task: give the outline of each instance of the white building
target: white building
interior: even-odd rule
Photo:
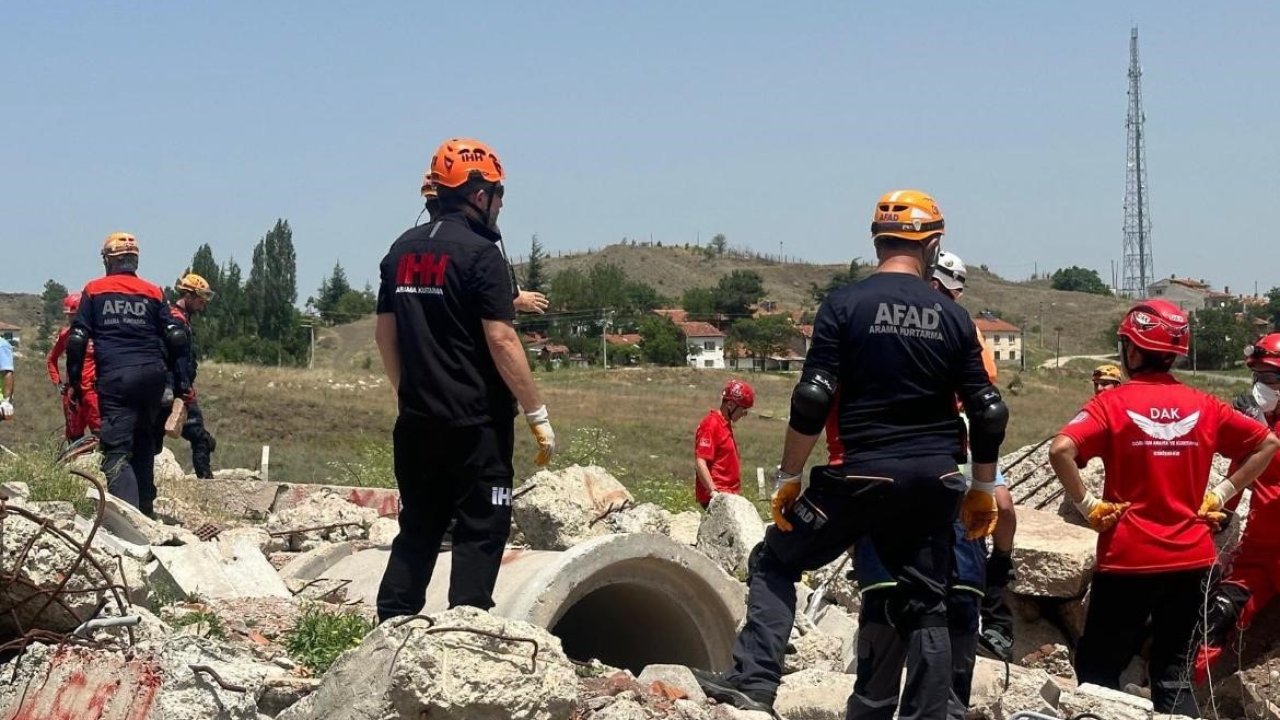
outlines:
[[[975,324],[982,333],[993,352],[996,362],[1001,363],[1017,362],[1022,358],[1023,350],[1021,329],[1005,321],[994,318],[980,316],[974,319]]]
[[[690,367],[713,369],[725,369],[725,334],[708,323],[696,321],[677,323],[680,331],[687,344],[687,362]]]

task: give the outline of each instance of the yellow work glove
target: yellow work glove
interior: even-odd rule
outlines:
[[[554,456],[556,448],[555,441],[555,435],[550,423],[547,409],[544,405],[533,411],[525,413],[526,419],[537,443],[539,448],[534,460],[535,464],[540,467],[546,466]]]
[[[1091,528],[1100,533],[1110,530],[1117,524],[1123,513],[1132,503],[1120,503],[1106,502],[1099,499],[1090,492],[1086,492],[1085,497],[1075,505],[1077,509],[1086,520]]]
[[[994,532],[998,517],[997,506],[994,496],[994,483],[984,483],[974,482],[962,500],[960,511],[961,522],[966,531],[965,537],[970,540],[985,538]]]
[[[774,479],[775,487],[771,502],[771,513],[774,524],[783,532],[790,532],[793,528],[792,524],[784,517],[784,512],[790,509],[801,493],[801,476],[797,474],[787,473],[779,469],[775,472]]]
[[[1224,480],[1215,487],[1207,491],[1197,514],[1201,518],[1206,520],[1216,529],[1226,520],[1227,515],[1224,509],[1225,504],[1236,492],[1235,485],[1228,480]]]

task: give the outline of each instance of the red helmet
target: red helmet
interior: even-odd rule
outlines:
[[[744,409],[750,409],[754,404],[754,392],[751,386],[745,382],[736,378],[730,380],[726,383],[722,392],[722,399],[734,402],[740,407]]]
[[[1252,370],[1264,371],[1269,370],[1280,370],[1280,333],[1271,333],[1260,338],[1250,347],[1246,349],[1246,365]]]
[[[1168,300],[1142,300],[1132,307],[1121,321],[1117,333],[1119,337],[1127,339],[1136,346],[1147,351],[1185,356],[1188,352],[1190,334],[1188,318],[1179,307]]]
[[[68,295],[64,298],[63,303],[64,313],[69,314],[77,314],[81,299],[81,294],[77,292]]]

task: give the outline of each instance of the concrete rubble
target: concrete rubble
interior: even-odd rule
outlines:
[[[807,669],[784,676],[775,703],[775,710],[788,720],[844,720],[848,699],[853,690],[854,675],[815,669]]]
[[[178,547],[152,547],[156,559],[148,568],[148,581],[174,589],[184,598],[196,597],[207,599],[274,597],[290,598],[292,595],[282,579],[251,539],[240,536],[214,542]]]
[[[691,546],[696,546],[698,530],[702,520],[702,513],[691,510],[675,514],[671,517],[669,534],[677,542]]]
[[[559,471],[542,470],[514,491],[513,517],[529,546],[536,550],[565,550],[585,540],[610,533],[609,527],[603,522],[611,515],[635,504],[634,498],[618,480],[601,467],[575,465]]]
[[[1017,534],[1013,556],[1016,577],[1008,588],[1014,593],[1042,597],[1067,598],[1079,597],[1086,589],[1094,565],[1097,534],[1091,530],[1064,524],[1055,514],[1019,507]]]
[[[431,616],[432,622],[387,623],[372,632],[359,647],[343,655],[325,675],[317,691],[277,716],[281,720],[353,720],[377,717],[416,717],[428,715],[437,720],[484,720],[504,718],[526,718],[530,720],[553,720],[569,717],[578,693],[576,673],[556,637],[538,627],[495,617],[474,608],[463,607]]]
[[[665,535],[670,536],[673,516],[669,511],[651,503],[645,503],[628,507],[618,512],[608,515],[604,521],[610,533],[645,533]]]
[[[270,515],[266,527],[275,539],[271,546],[272,550],[303,552],[314,549],[325,543],[367,539],[370,528],[379,517],[377,510],[356,505],[350,502],[337,492],[328,491],[308,496],[303,502]]]
[[[763,540],[765,527],[754,504],[742,496],[719,493],[712,498],[699,529],[696,549],[713,560],[732,576],[744,581],[747,576],[749,555],[756,545]]]

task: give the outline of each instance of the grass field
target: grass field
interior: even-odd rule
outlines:
[[[271,478],[283,481],[390,484],[388,445],[395,406],[385,381],[372,372],[262,368],[208,363],[201,365],[200,392],[209,426],[219,441],[214,467],[257,467],[262,444],[272,446]],[[560,462],[595,461],[613,471],[640,496],[676,508],[692,505],[692,433],[702,416],[718,403],[718,393],[729,372],[678,368],[631,368],[611,370],[562,370],[535,374],[551,412],[562,454]],[[1056,431],[1088,397],[1091,363],[1076,362],[1059,371],[1004,371],[1000,379],[1013,414],[1006,451],[1040,440]],[[755,488],[755,467],[772,468],[779,458],[794,375],[768,373],[748,377],[757,390],[757,408],[736,426],[746,488]],[[19,360],[18,419],[0,424],[0,443],[27,455],[48,456],[60,432],[61,416],[55,391],[43,376],[43,367],[27,357]],[[533,474],[533,441],[522,425],[517,427],[517,482]],[[1226,397],[1242,386],[1203,377],[1188,379]],[[189,450],[182,441],[166,440],[184,466],[189,467]],[[820,461],[821,444],[813,460]]]

